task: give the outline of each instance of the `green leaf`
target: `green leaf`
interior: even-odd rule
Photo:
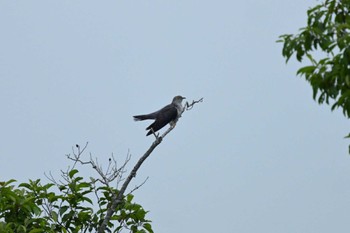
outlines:
[[[297,49],[296,57],[299,62],[301,62],[303,57],[305,53],[305,52],[301,46],[300,45]]]
[[[345,78],[345,82],[348,87],[350,87],[350,76],[348,75],[346,75]]]
[[[147,212],[142,209],[139,209],[136,213],[136,215],[135,215],[138,220],[144,220],[146,213]]]
[[[7,186],[12,183],[14,182],[18,182],[14,179],[12,179],[8,181],[3,184],[3,186]]]
[[[134,196],[135,195],[129,194],[127,196],[127,201],[130,202],[133,200]]]
[[[19,225],[17,228],[16,232],[19,233],[23,232],[27,232],[26,227],[22,225]]]
[[[147,223],[143,224],[143,226],[149,233],[153,233],[153,232],[151,224]]]
[[[65,212],[66,212],[69,207],[70,206],[62,206],[59,210],[59,213],[61,217]]]
[[[46,189],[44,190],[47,190],[53,186],[55,186],[55,184],[49,183],[45,185],[42,187]]]
[[[83,182],[79,184],[78,183],[77,188],[82,189],[83,188],[87,188],[91,187],[91,184],[90,184],[86,182]]]
[[[86,197],[82,197],[82,200],[89,202],[91,204],[93,204],[92,200]]]
[[[315,66],[306,66],[301,68],[297,71],[297,75],[302,74],[300,75],[307,74],[312,74],[317,67]]]
[[[70,211],[70,212],[64,215],[63,214],[62,221],[65,222],[70,222],[70,220],[73,216],[75,212],[74,211]]]
[[[52,219],[56,222],[58,222],[58,216],[57,212],[53,211],[49,212],[51,213]]]
[[[42,229],[36,228],[32,230],[28,233],[42,233],[45,231]]]
[[[69,175],[70,179],[71,178],[77,173],[78,173],[78,170],[76,169],[74,169],[70,171],[68,175]]]
[[[28,189],[31,190],[32,186],[30,184],[26,183],[21,183],[21,185],[20,183],[18,187],[23,187]]]
[[[310,53],[306,53],[306,55],[313,64],[316,65],[317,63],[315,59],[314,59]]]

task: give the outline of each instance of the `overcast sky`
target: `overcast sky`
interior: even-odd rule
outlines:
[[[1,0],[0,5],[0,126],[0,180],[15,179],[21,182],[39,178],[47,182],[43,172],[52,172],[56,177],[72,163],[65,158],[73,145],[89,143],[88,151],[106,165],[112,153],[123,162],[129,149],[134,163],[147,149],[155,138],[145,136],[145,129],[151,122],[133,122],[132,115],[152,112],[171,102],[175,95],[184,95],[190,101],[203,97],[205,101],[184,114],[176,127],[146,161],[131,188],[149,177],[147,183],[135,193],[135,200],[148,210],[155,231],[168,233],[191,232],[211,233],[216,232],[262,233],[281,232],[285,233],[306,232],[311,233],[350,232],[350,158],[347,152],[349,142],[342,138],[349,133],[349,123],[339,110],[331,112],[329,106],[320,106],[313,100],[310,85],[295,74],[300,64],[292,60],[287,66],[281,55],[281,45],[275,42],[280,34],[293,33],[306,24],[306,10],[318,2],[301,0],[287,1],[276,0],[256,1],[208,0],[164,1],[157,0],[121,1],[62,0],[58,1],[19,1]],[[89,167],[82,173],[87,177],[97,175]]]

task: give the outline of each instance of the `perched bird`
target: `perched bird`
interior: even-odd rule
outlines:
[[[170,125],[174,125],[178,119],[183,110],[182,101],[186,97],[179,96],[175,96],[172,101],[172,103],[155,112],[149,114],[133,116],[134,120],[136,121],[140,121],[145,120],[152,119],[156,120],[151,124],[145,129],[150,131],[145,135],[147,136],[159,130],[169,123]]]

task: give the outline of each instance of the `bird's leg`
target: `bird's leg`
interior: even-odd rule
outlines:
[[[150,129],[152,133],[155,137],[157,140],[159,137],[159,132],[157,135],[154,131],[152,127],[151,129]]]

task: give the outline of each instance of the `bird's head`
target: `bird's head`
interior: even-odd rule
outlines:
[[[187,99],[184,97],[179,95],[174,97],[172,102],[175,103],[180,103],[181,104],[183,99]]]

